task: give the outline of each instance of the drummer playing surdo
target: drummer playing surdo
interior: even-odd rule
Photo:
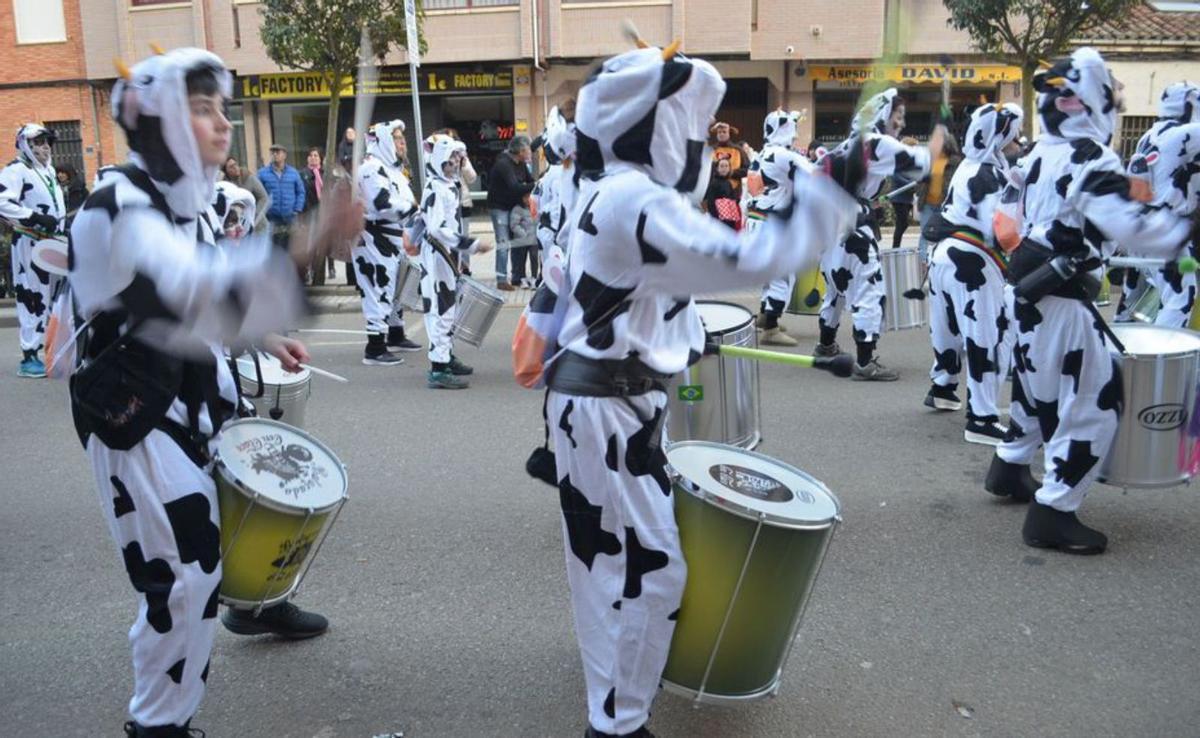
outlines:
[[[427,386],[436,389],[463,389],[469,386],[466,376],[474,371],[453,355],[452,329],[455,319],[459,256],[490,251],[490,246],[463,233],[458,211],[461,200],[459,169],[466,155],[466,145],[444,134],[435,134],[425,139],[426,159],[426,175],[420,211],[425,227],[420,252],[423,273],[420,290],[425,309],[424,320],[430,343],[428,356],[431,364],[427,377]]]
[[[1025,502],[1032,497],[1022,535],[1026,544],[1080,554],[1103,553],[1107,537],[1079,521],[1076,514],[1115,437],[1122,403],[1121,378],[1110,358],[1108,343],[1089,305],[1099,285],[1100,256],[1111,254],[1113,241],[1138,255],[1176,259],[1189,240],[1189,223],[1166,208],[1144,205],[1134,199],[1121,161],[1109,146],[1124,94],[1096,50],[1084,47],[1033,77],[1042,134],[1034,148],[1017,166],[1014,181],[1023,181],[1024,221],[1020,229],[1023,239],[1010,258],[1009,278],[1018,293],[1013,316],[1017,331],[1013,361],[1015,370],[1009,435],[993,458],[985,483],[988,492]],[[1056,256],[1079,260],[1079,275],[1032,303],[1021,299],[1024,278]],[[1029,464],[1044,443],[1044,477],[1040,485],[1032,477]]]
[[[799,165],[791,173],[794,205],[751,234],[738,234],[697,209],[711,166],[702,148],[726,85],[711,64],[677,55],[669,49],[643,48],[608,59],[590,75],[579,92],[577,110],[577,164],[589,182],[575,214],[569,249],[565,315],[556,340],[562,350],[548,365],[547,415],[554,445],[574,620],[587,688],[589,736],[648,736],[648,715],[665,663],[686,578],[661,440],[668,378],[701,358],[706,336],[690,294],[758,285],[816,262],[821,249],[840,240],[854,224],[855,204],[827,178]]]
[[[951,180],[941,214],[952,234],[937,245],[930,267],[930,331],[934,355],[930,389],[924,401],[927,406],[943,410],[958,410],[962,404],[955,392],[961,370],[966,364],[968,409],[964,437],[969,442],[998,445],[1008,430],[1000,424],[996,400],[1008,369],[1011,350],[1005,339],[1012,319],[1005,306],[1006,258],[994,242],[992,216],[1007,181],[1007,154],[1015,152],[1024,114],[1018,105],[983,104],[973,111],[964,142],[964,159]]]
[[[40,240],[59,233],[65,213],[63,194],[51,161],[51,148],[55,138],[53,132],[38,124],[30,123],[21,127],[16,138],[17,158],[0,171],[0,217],[19,230],[13,233],[11,275],[16,298],[20,345],[22,356],[18,371],[19,376],[37,378],[46,376],[45,365],[38,355],[43,346],[44,336],[53,298],[61,278],[44,271],[34,264],[32,258],[34,245]]]
[[[130,633],[135,680],[127,736],[188,736],[188,724],[203,697],[216,621],[221,570],[216,492],[207,452],[237,400],[236,381],[223,358],[222,344],[259,340],[293,372],[308,356],[302,343],[268,333],[296,319],[303,306],[296,265],[311,263],[310,253],[297,254],[295,261],[270,246],[268,238],[244,239],[237,249],[216,249],[210,220],[201,216],[209,209],[218,169],[228,151],[233,128],[223,113],[231,92],[231,76],[217,56],[199,49],[178,49],[143,61],[115,83],[112,96],[113,116],[126,133],[131,152],[128,164],[109,173],[80,209],[72,228],[70,281],[82,316],[91,321],[81,339],[80,362],[71,384],[72,412],[94,474],[101,505],[140,605]],[[315,244],[353,236],[361,216],[347,201],[326,198]]]
[[[805,159],[794,149],[800,113],[777,110],[766,116],[763,127],[765,145],[750,165],[747,181],[751,195],[745,228],[753,230],[760,226],[768,213],[786,209],[792,202],[790,171]],[[763,288],[760,311],[763,343],[784,346],[796,346],[798,341],[787,334],[778,321],[790,299],[795,282],[795,274],[789,274],[772,281]]]
[[[841,353],[835,339],[843,309],[851,310],[857,357],[851,378],[863,381],[895,381],[899,373],[883,366],[875,355],[886,300],[879,258],[876,228],[871,201],[879,195],[886,179],[903,174],[908,180],[920,180],[929,173],[932,158],[940,154],[946,130],[941,124],[934,128],[927,147],[905,145],[896,138],[904,128],[905,104],[894,87],[873,96],[860,109],[855,119],[852,137],[828,152],[818,165],[831,164],[828,160],[846,157],[854,146],[854,139],[861,137],[867,175],[851,194],[859,199],[861,212],[856,230],[842,243],[827,252],[821,266],[827,287],[819,316],[820,336],[813,354],[818,357],[832,357]]]
[[[352,249],[352,259],[368,334],[363,363],[369,365],[397,365],[404,362],[390,351],[418,351],[420,347],[405,336],[402,308],[396,298],[397,279],[403,247],[404,229],[410,225],[417,212],[417,205],[408,179],[402,171],[402,164],[406,154],[405,125],[400,119],[373,124],[367,133],[366,156],[358,169],[359,191],[366,212],[365,225],[361,238]]]

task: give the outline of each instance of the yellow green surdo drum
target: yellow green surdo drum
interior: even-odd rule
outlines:
[[[266,607],[286,599],[297,589],[346,500],[347,478],[343,465],[327,447],[303,431],[278,421],[250,418],[229,423],[222,429],[214,466],[220,512],[223,571],[220,595],[223,602],[243,607]]]
[[[825,295],[825,281],[819,268],[814,268],[808,271],[797,273],[792,295],[786,309],[787,313],[800,315],[818,315]]]
[[[767,697],[778,690],[782,673],[840,514],[840,503],[822,483],[800,470],[760,454],[712,442],[688,441],[672,445],[666,453],[674,482],[675,510],[688,577],[663,679],[665,688],[704,703],[735,703]]]

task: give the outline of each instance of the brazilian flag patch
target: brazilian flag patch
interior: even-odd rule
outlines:
[[[704,400],[704,389],[702,385],[679,385],[677,392],[678,400],[685,402],[699,402]]]

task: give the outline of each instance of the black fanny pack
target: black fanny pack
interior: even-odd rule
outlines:
[[[1011,255],[1009,264],[1008,281],[1015,286],[1015,297],[1029,303],[1035,303],[1043,297],[1050,295],[1091,303],[1099,296],[1101,281],[1088,272],[1101,266],[1102,261],[1094,258],[1082,259],[1058,253],[1051,249],[1026,238]]]
[[[571,352],[565,352],[549,366],[547,385],[550,389],[566,394],[595,397],[621,397],[638,396],[656,390],[665,392],[667,383],[672,376],[654,371],[636,359],[620,361],[590,359]]]
[[[930,216],[921,230],[922,237],[927,241],[931,243],[937,243],[948,238],[957,231],[964,230],[969,230],[960,227],[944,218],[940,210]],[[981,236],[979,240],[983,240]]]

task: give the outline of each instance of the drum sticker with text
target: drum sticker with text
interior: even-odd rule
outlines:
[[[295,575],[295,569],[306,560],[313,546],[316,536],[316,531],[295,538],[283,541],[279,547],[279,557],[271,562],[271,566],[277,570],[267,578],[271,581],[286,580]]]
[[[709,472],[712,478],[727,489],[761,500],[775,502],[787,502],[793,499],[795,495],[786,485],[771,477],[741,466],[726,464],[718,464],[710,467]],[[798,490],[800,495],[804,501],[809,503],[813,501],[810,494],[803,490]]]
[[[1152,431],[1168,431],[1176,429],[1184,425],[1187,420],[1187,412],[1182,404],[1171,403],[1148,406],[1138,412],[1137,418],[1141,426]]]
[[[240,454],[252,453],[251,467],[255,472],[271,474],[279,479],[279,488],[287,495],[296,499],[326,483],[329,473],[325,466],[315,462],[312,450],[298,443],[284,443],[282,435],[271,434],[249,439],[237,445],[236,449]]]

